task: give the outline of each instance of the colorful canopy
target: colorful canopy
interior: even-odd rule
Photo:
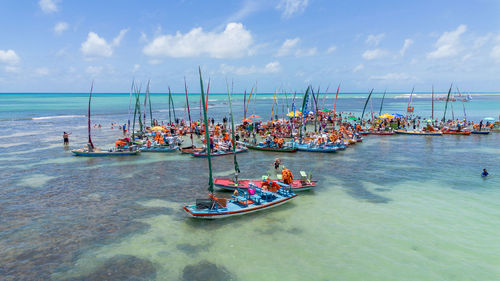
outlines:
[[[395,117],[402,117],[404,116],[398,113],[393,113],[392,115]]]
[[[296,111],[294,112],[290,112],[286,115],[289,117],[297,117],[301,115],[302,113],[300,111]]]
[[[150,129],[153,131],[164,131],[162,130],[166,129],[160,126],[156,126]]]
[[[489,117],[487,117],[482,120],[489,121],[495,121],[495,118]]]
[[[333,111],[332,110],[325,108],[320,111],[327,112]]]
[[[379,116],[378,118],[385,119],[390,119],[394,118],[394,115],[393,115],[386,113],[384,114]]]
[[[256,115],[252,115],[247,118],[249,119],[256,118],[260,118],[260,116]]]
[[[347,118],[348,120],[352,120],[356,121],[359,119],[353,116],[352,116]]]

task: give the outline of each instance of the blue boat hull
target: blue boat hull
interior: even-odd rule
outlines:
[[[139,151],[123,151],[125,152],[117,151],[111,152],[107,151],[97,152],[84,152],[73,150],[72,149],[72,153],[76,156],[91,157],[98,157],[117,156],[133,156],[137,155],[141,152]]]
[[[235,153],[231,151],[226,152],[226,151],[224,152],[219,152],[211,153],[210,155],[211,157],[218,156],[231,155]],[[191,155],[195,157],[205,158],[209,156],[204,152],[198,152],[196,153],[192,153]],[[236,149],[236,153],[241,153],[246,152],[249,150],[246,148]]]
[[[149,153],[150,152],[157,153],[172,152],[177,150],[180,148],[177,146],[173,147],[142,147],[140,148],[141,152]]]

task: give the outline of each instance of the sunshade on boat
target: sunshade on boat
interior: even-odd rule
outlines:
[[[394,118],[394,115],[393,115],[386,113],[384,114],[379,116],[378,118],[385,119],[390,119]]]
[[[156,126],[150,129],[153,131],[161,131],[165,129],[166,128],[164,128],[160,126]]]
[[[286,115],[289,117],[297,117],[301,115],[302,113],[300,111],[296,111],[294,112],[290,112]]]

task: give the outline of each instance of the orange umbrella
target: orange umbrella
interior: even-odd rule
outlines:
[[[260,118],[260,116],[256,115],[252,115],[247,118],[249,119],[256,118]]]

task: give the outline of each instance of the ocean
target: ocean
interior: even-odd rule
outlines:
[[[500,133],[485,135],[428,137],[414,136],[366,136],[363,142],[335,154],[314,154],[302,152],[291,154],[252,151],[237,155],[242,178],[258,178],[273,170],[272,163],[277,156],[296,176],[300,170],[310,172],[319,183],[314,191],[301,193],[290,203],[265,212],[213,221],[198,221],[187,217],[181,207],[207,195],[207,161],[178,153],[152,154],[119,158],[92,158],[75,157],[62,144],[62,131],[70,132],[70,148],[78,148],[87,142],[87,119],[88,93],[20,93],[0,95],[0,275],[2,280],[355,280],[498,280],[500,273],[500,238]],[[102,124],[102,129],[92,129],[93,143],[101,147],[110,147],[123,133],[110,123],[126,124],[129,117],[129,93],[96,94],[92,98],[92,124]],[[449,103],[446,117],[478,121],[486,117],[499,118],[500,93],[471,93],[472,101]],[[336,111],[361,113],[368,93],[340,93]],[[258,93],[248,106],[248,114],[257,114],[265,120],[270,119],[273,95]],[[208,115],[219,121],[230,114],[226,94],[209,94]],[[410,93],[387,93],[382,113],[405,113]],[[153,119],[169,121],[168,94],[151,94]],[[428,119],[433,111],[429,93],[415,93],[413,103],[416,114]],[[214,177],[231,177],[234,170],[232,157],[213,158]],[[292,108],[293,95],[279,94],[276,112],[280,116]],[[174,94],[176,118],[186,118],[184,94]],[[367,106],[365,118],[379,112],[382,94],[377,92]],[[234,94],[233,108],[237,121],[243,118],[244,94]],[[189,94],[191,114],[194,119],[199,118],[199,94]],[[318,106],[333,109],[334,94],[319,95]],[[444,101],[434,101],[434,117],[443,118]],[[484,167],[491,173],[487,179],[480,176]],[[216,191],[223,196],[229,196],[226,192]],[[295,105],[302,104],[298,96]]]

